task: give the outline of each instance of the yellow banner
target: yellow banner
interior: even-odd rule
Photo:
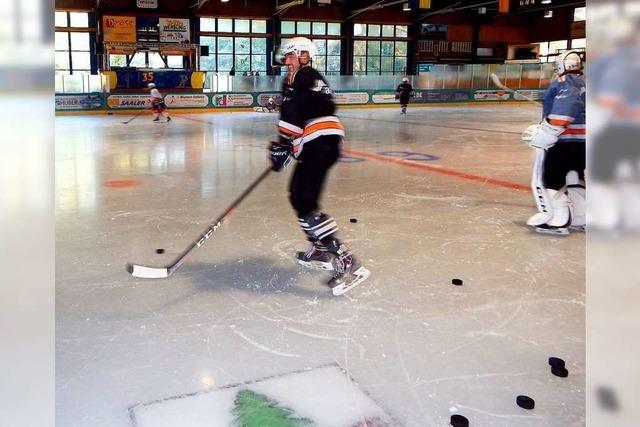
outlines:
[[[430,9],[431,7],[431,0],[419,0],[419,8],[422,9]]]
[[[127,42],[134,43],[137,41],[136,36],[136,18],[128,16],[103,16],[103,29],[104,41],[121,42]]]

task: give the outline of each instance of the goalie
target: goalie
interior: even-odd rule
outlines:
[[[537,150],[533,171],[531,184],[538,210],[526,223],[539,233],[557,235],[569,235],[569,228],[584,231],[585,223],[585,196],[584,177],[586,150],[585,141],[586,136],[585,85],[582,73],[582,62],[579,54],[573,51],[569,51],[560,55],[555,63],[558,78],[547,90],[544,97],[542,122],[538,125],[532,125],[523,132],[522,139]]]

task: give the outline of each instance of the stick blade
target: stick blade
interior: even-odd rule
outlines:
[[[153,267],[149,267],[133,264],[127,264],[127,270],[132,276],[140,278],[146,278],[150,279],[159,278],[165,278],[169,276],[169,271],[166,267],[157,268]]]

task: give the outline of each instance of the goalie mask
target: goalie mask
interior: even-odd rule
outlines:
[[[558,73],[558,76],[562,76],[568,73],[582,73],[582,60],[579,54],[575,51],[568,51],[559,55],[556,60],[555,65],[556,72]]]
[[[278,51],[276,55],[276,60],[281,64],[285,64],[285,57],[287,54],[294,53],[299,59],[301,52],[308,52],[309,57],[311,61],[315,60],[317,53],[317,48],[315,44],[309,39],[305,37],[294,37],[281,46]]]

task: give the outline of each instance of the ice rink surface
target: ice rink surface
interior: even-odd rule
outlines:
[[[558,237],[536,235],[524,225],[536,208],[528,186],[534,153],[518,137],[526,126],[539,120],[539,108],[530,104],[411,107],[405,117],[396,108],[339,110],[347,134],[343,159],[330,171],[322,208],[337,219],[341,236],[372,273],[367,281],[344,296],[334,297],[324,283],[328,273],[306,271],[292,260],[296,251],[308,248],[286,194],[291,169],[268,176],[202,248],[196,250],[176,273],[167,279],[134,279],[124,270],[127,261],[163,267],[181,252],[267,167],[266,145],[275,135],[276,114],[250,112],[174,115],[170,123],[153,123],[147,114],[123,125],[132,116],[65,116],[56,118],[56,421],[59,426],[105,427],[158,426],[172,417],[183,427],[239,423],[245,403],[264,399],[296,419],[322,426],[447,426],[451,413],[465,415],[473,426],[580,426],[584,424],[584,327],[585,235]],[[551,356],[565,359],[569,377],[553,377],[546,360]],[[514,400],[522,393],[536,400],[535,410],[519,409]],[[208,412],[214,406],[227,410],[227,419]],[[315,407],[327,407],[326,417],[313,415]],[[463,286],[451,285],[452,278],[463,279]]]

